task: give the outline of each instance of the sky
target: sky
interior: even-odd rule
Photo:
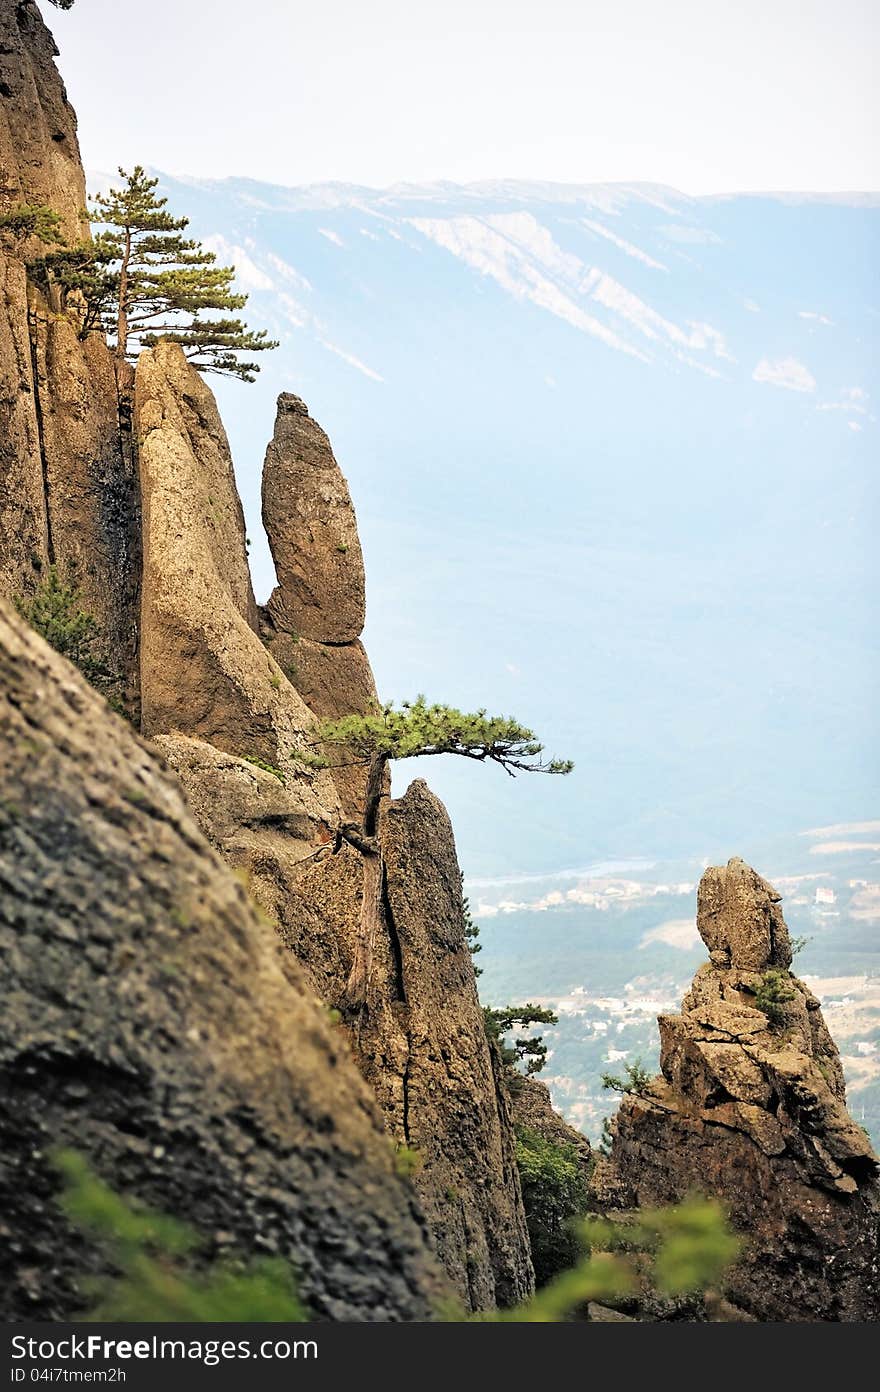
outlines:
[[[874,78],[880,53],[880,6],[873,0],[559,0],[445,0],[442,5],[399,0],[248,0],[81,0],[66,14],[40,0],[61,49],[61,67],[79,117],[85,163],[93,170],[142,163],[174,173],[208,177],[243,176],[288,185],[340,180],[381,187],[401,181],[519,178],[570,182],[651,181],[697,195],[753,190],[875,190],[880,188],[880,98]]]

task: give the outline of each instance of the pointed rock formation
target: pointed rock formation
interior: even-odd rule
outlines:
[[[298,397],[287,393],[280,395],[274,437],[267,450],[263,476],[263,519],[276,567],[278,582],[267,609],[280,630],[321,643],[348,644],[359,638],[365,622],[365,586],[363,561],[355,516],[347,484],[334,457],[329,440]]]
[[[366,652],[359,640],[365,621],[365,576],[356,519],[348,488],[326,435],[297,396],[286,393],[279,396],[274,436],[266,451],[262,483],[263,518],[279,581],[262,615],[264,638],[302,697],[319,720],[366,712],[377,705],[375,683]],[[365,774],[359,769],[339,769],[333,774],[347,816],[357,815],[363,799]]]
[[[107,1182],[190,1222],[206,1237],[208,1252],[282,1255],[299,1273],[303,1298],[317,1317],[354,1320],[427,1318],[443,1292],[411,1190],[398,1176],[373,1100],[301,973],[249,901],[241,886],[209,849],[171,781],[150,751],[64,661],[0,605],[0,924],[3,1012],[0,1027],[0,1226],[3,1230],[1,1300],[4,1319],[68,1319],[87,1302],[82,1277],[106,1269],[101,1252],[71,1229],[55,1203],[59,1183],[48,1158],[56,1145],[84,1151]]]
[[[877,1160],[864,1131],[848,1116],[841,1063],[817,1001],[805,985],[787,971],[792,951],[777,892],[739,859],[705,872],[699,889],[697,925],[712,960],[698,970],[679,1014],[659,1017],[662,1074],[640,1095],[626,1096],[616,1117],[610,1169],[602,1167],[602,1184],[619,1205],[647,1206],[679,1200],[695,1189],[722,1198],[745,1242],[744,1255],[729,1276],[726,1293],[735,1304],[762,1321],[871,1320],[880,1316],[880,1191]]]
[[[147,735],[172,734],[195,738],[222,751],[270,768],[284,782],[313,826],[306,850],[339,807],[331,775],[309,770],[298,756],[311,751],[312,715],[254,629],[257,619],[247,560],[243,515],[226,436],[213,395],[177,345],[165,340],[141,354],[136,373],[135,424],[140,470],[144,529],[141,625],[142,728]],[[168,745],[164,751],[176,766],[192,766],[183,744],[179,762]]]
[[[463,902],[452,828],[443,805],[420,779],[383,814],[382,833],[387,873],[385,891],[389,940],[375,943],[370,997],[364,1013],[352,1026],[352,1047],[357,1064],[375,1092],[395,1143],[416,1153],[415,1182],[442,1262],[469,1310],[509,1305],[529,1295],[533,1280],[528,1237],[522,1205],[509,1103],[489,1048],[464,929]],[[306,937],[320,951],[319,924],[336,924],[336,945],[316,971],[319,992],[332,1005],[342,1005],[357,935],[361,873],[358,854],[349,849],[304,872],[298,889],[313,924]],[[302,951],[302,939],[284,935],[296,952]]]

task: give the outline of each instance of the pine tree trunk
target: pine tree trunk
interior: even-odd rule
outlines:
[[[127,356],[128,318],[129,266],[131,254],[131,239],[130,232],[126,230],[125,247],[120,270],[117,329],[117,342],[115,355],[118,362],[124,362]]]
[[[379,815],[387,760],[384,756],[376,756],[370,766],[364,800],[363,835],[358,846],[362,859],[362,895],[359,918],[358,934],[353,962],[346,986],[346,1003],[352,1008],[361,1008],[367,1003],[375,944],[378,933],[385,928],[383,893],[385,866],[378,834]]]

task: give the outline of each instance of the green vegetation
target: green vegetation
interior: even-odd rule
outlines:
[[[410,1178],[421,1170],[423,1163],[422,1157],[418,1149],[410,1146],[403,1141],[395,1147],[394,1158],[395,1169],[398,1175],[404,1178]]]
[[[552,1010],[530,1003],[519,1006],[508,1006],[501,1008],[484,1007],[484,1020],[487,1036],[498,1045],[502,1060],[509,1073],[516,1075],[518,1065],[523,1065],[525,1074],[530,1075],[540,1072],[544,1067],[548,1050],[541,1035],[523,1038],[515,1034],[511,1043],[506,1038],[511,1032],[537,1023],[552,1025],[558,1024],[558,1017]]]
[[[537,1284],[540,1288],[562,1271],[576,1263],[582,1245],[574,1228],[574,1220],[586,1212],[588,1199],[584,1165],[573,1145],[555,1143],[530,1128],[518,1126],[516,1153]]]
[[[370,714],[353,714],[336,721],[325,721],[318,727],[317,738],[320,749],[309,761],[316,767],[364,767],[368,770],[360,824],[346,823],[338,827],[333,849],[336,853],[347,843],[362,856],[363,880],[358,938],[346,988],[346,1002],[350,1008],[360,1010],[366,1005],[372,970],[373,944],[387,934],[383,890],[385,867],[378,831],[381,802],[386,795],[386,771],[390,761],[445,754],[452,754],[480,762],[496,762],[512,777],[519,771],[567,774],[573,766],[570,760],[542,760],[543,746],[530,730],[508,717],[489,716],[484,709],[468,714],[448,705],[427,703],[424,695],[397,708],[391,703]],[[339,762],[331,762],[326,750],[338,750]]]
[[[791,983],[790,974],[782,969],[769,969],[763,975],[755,994],[754,1000],[755,1006],[765,1014],[773,1025],[781,1025],[785,1019],[785,1005],[796,997],[796,992]]]
[[[270,774],[278,780],[281,784],[286,786],[286,779],[282,770],[264,760],[260,757],[255,755],[243,755],[242,757],[249,763],[263,771]]]
[[[472,958],[482,951],[482,945],[479,941],[480,929],[473,919],[468,898],[464,894],[463,890],[464,884],[464,876],[461,872],[460,879],[462,887],[462,905],[465,940]],[[479,977],[482,973],[482,968],[474,963],[473,968],[475,977]]]
[[[718,1204],[696,1197],[677,1206],[658,1210],[643,1210],[628,1221],[587,1220],[579,1225],[579,1237],[585,1253],[574,1265],[551,1280],[532,1300],[512,1311],[490,1316],[500,1321],[549,1322],[565,1320],[589,1301],[614,1302],[646,1292],[669,1298],[712,1294],[738,1253],[739,1244]]]
[[[252,382],[260,368],[256,362],[240,356],[277,347],[264,330],[253,332],[234,313],[245,306],[248,297],[233,290],[235,268],[216,265],[216,256],[199,242],[182,236],[189,219],[171,215],[165,198],[156,196],[157,181],[137,165],[131,173],[119,168],[121,185],[93,199],[92,219],[104,228],[92,241],[58,249],[30,266],[32,278],[46,290],[56,287],[68,308],[78,313],[81,338],[98,329],[115,336],[116,359],[135,361],[141,349],[166,338],[181,345],[188,360],[201,371],[234,376]]]
[[[103,1322],[301,1322],[308,1318],[287,1265],[278,1259],[205,1261],[203,1240],[189,1225],[119,1195],[98,1177],[81,1154],[65,1149],[52,1156],[63,1182],[60,1204],[71,1224],[104,1249],[115,1274],[81,1283],[91,1302],[86,1319]],[[643,1212],[623,1221],[586,1220],[566,1228],[565,1208],[581,1202],[569,1159],[534,1134],[522,1133],[523,1168],[542,1195],[548,1220],[572,1235],[572,1266],[555,1272],[534,1298],[513,1310],[474,1317],[482,1321],[545,1322],[566,1320],[588,1301],[619,1301],[650,1291],[670,1298],[713,1291],[740,1249],[718,1205],[695,1197],[674,1208]],[[400,1172],[411,1174],[418,1164],[418,1153],[406,1145],[397,1151]]]
[[[58,245],[63,243],[60,216],[46,205],[17,204],[0,215],[0,236],[18,242],[34,236],[47,245]]]
[[[104,1247],[118,1274],[91,1282],[87,1288],[93,1302],[87,1318],[98,1322],[219,1322],[223,1321],[302,1322],[306,1317],[289,1270],[283,1261],[266,1259],[249,1264],[216,1261],[197,1270],[195,1265],[202,1240],[190,1227],[174,1219],[122,1198],[93,1173],[83,1156],[67,1149],[56,1154],[55,1163],[65,1182],[60,1203],[71,1223]]]
[[[31,598],[18,597],[15,602],[19,614],[61,655],[78,667],[83,676],[117,709],[121,708],[118,692],[120,677],[107,666],[104,656],[104,643],[98,622],[94,615],[82,607],[82,596],[77,586],[61,580],[57,566],[49,566],[45,578]]]
[[[640,1058],[631,1063],[624,1064],[624,1076],[607,1073],[603,1073],[601,1080],[603,1088],[624,1095],[643,1096],[650,1086],[652,1076],[644,1067]]]
[[[421,694],[414,702],[405,701],[398,709],[391,702],[375,714],[349,716],[322,724],[319,733],[322,744],[340,747],[347,755],[346,766],[445,754],[453,754],[481,762],[490,761],[499,764],[513,777],[518,771],[566,774],[574,767],[570,760],[541,760],[544,749],[531,731],[511,718],[487,715],[485,709],[469,714],[444,704],[428,704]]]

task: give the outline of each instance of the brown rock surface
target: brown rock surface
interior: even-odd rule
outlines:
[[[659,1017],[662,1073],[642,1095],[625,1098],[614,1122],[611,1167],[602,1167],[603,1197],[616,1206],[646,1206],[677,1201],[696,1189],[721,1198],[744,1239],[744,1255],[728,1276],[725,1292],[739,1309],[763,1321],[865,1321],[880,1316],[880,1191],[877,1159],[863,1130],[848,1116],[840,1058],[823,1020],[818,1000],[785,967],[792,954],[778,894],[741,860],[707,870],[698,894],[698,926],[713,960],[699,968],[679,1014]],[[774,971],[790,999],[778,1001],[774,1019],[757,1006],[768,980],[761,968]]]
[[[5,202],[49,206],[62,217],[65,236],[73,243],[83,236],[83,211],[86,205],[85,185],[76,132],[76,118],[54,63],[58,50],[33,0],[0,0],[0,165]]]
[[[141,621],[142,720],[145,735],[175,732],[194,736],[234,755],[260,759],[279,771],[298,792],[318,828],[336,815],[339,802],[329,773],[307,771],[297,755],[311,752],[314,718],[254,629],[257,619],[246,554],[244,523],[227,440],[213,394],[176,345],[166,341],[141,354],[136,373],[135,417],[143,506],[143,575]]]
[[[466,1305],[474,1310],[515,1303],[531,1291],[533,1276],[515,1156],[515,1145],[507,1091],[499,1079],[486,1037],[464,925],[460,878],[451,825],[441,803],[420,779],[384,813],[382,830],[387,872],[386,894],[389,941],[375,943],[371,993],[366,1010],[351,1026],[354,1058],[374,1090],[396,1144],[416,1150],[419,1168],[415,1180],[440,1258]],[[299,889],[314,925],[329,921],[337,925],[338,952],[330,970],[319,960],[314,973],[320,994],[332,1004],[342,1004],[345,983],[353,958],[361,880],[359,856],[350,848],[304,870]],[[307,943],[320,957],[319,929],[308,929]],[[299,954],[304,944],[283,934]]]
[[[546,1085],[534,1077],[524,1076],[517,1079],[511,1093],[513,1119],[516,1126],[528,1128],[556,1145],[573,1147],[584,1170],[585,1182],[592,1172],[594,1159],[591,1145],[587,1137],[569,1124],[553,1106],[549,1090]]]
[[[340,645],[322,644],[306,638],[298,639],[275,629],[264,610],[263,635],[269,650],[318,721],[335,719],[354,713],[364,714],[378,706],[378,698],[368,657],[361,641]],[[366,781],[366,769],[356,767],[333,767],[332,776],[347,817],[357,819],[362,811]],[[328,759],[338,758],[338,751],[326,750]]]
[[[365,616],[364,568],[355,515],[348,488],[326,435],[299,398],[291,394],[280,395],[274,437],[267,450],[263,475],[263,519],[276,567],[278,584],[269,601],[268,609],[278,629],[319,642],[337,644],[354,642],[362,632]]]
[[[274,434],[266,453],[262,482],[263,518],[279,581],[262,615],[262,635],[308,706],[320,720],[365,713],[379,704],[369,660],[359,638],[365,618],[365,579],[356,519],[345,479],[335,459],[329,440],[299,397],[286,393],[279,396]],[[334,770],[334,778],[346,816],[356,817],[362,807],[366,772],[353,768]]]
[[[46,252],[41,243],[6,241],[0,253],[0,594],[12,598],[34,592],[48,564],[56,562],[63,579],[76,582],[102,630],[110,663],[122,678],[122,691],[135,713],[139,566],[139,528],[137,486],[129,448],[121,437],[114,367],[102,338],[94,334],[83,344],[60,303],[49,304],[40,290],[26,279],[25,262]],[[54,63],[55,45],[34,4],[0,0],[0,209],[23,203],[46,204],[62,216],[65,234],[72,243],[90,235],[81,215],[85,205],[85,182],[79,156],[75,118]]]
[[[242,887],[208,848],[178,793],[152,753],[67,664],[0,606],[0,983],[5,1002],[0,1027],[0,1301],[4,1319],[68,1319],[86,1304],[83,1276],[107,1270],[102,1254],[69,1227],[54,1201],[59,1183],[47,1157],[55,1145],[73,1145],[116,1188],[187,1219],[206,1236],[209,1255],[231,1250],[282,1255],[299,1271],[302,1295],[318,1318],[396,1320],[428,1317],[442,1290],[411,1187],[397,1177],[374,1101],[291,957],[282,964],[276,936],[255,912]]]
[[[792,959],[791,944],[780,906],[781,897],[772,886],[739,858],[733,858],[723,867],[710,867],[702,877],[698,892],[697,927],[710,953],[713,964],[759,970],[772,966],[789,967]]]

